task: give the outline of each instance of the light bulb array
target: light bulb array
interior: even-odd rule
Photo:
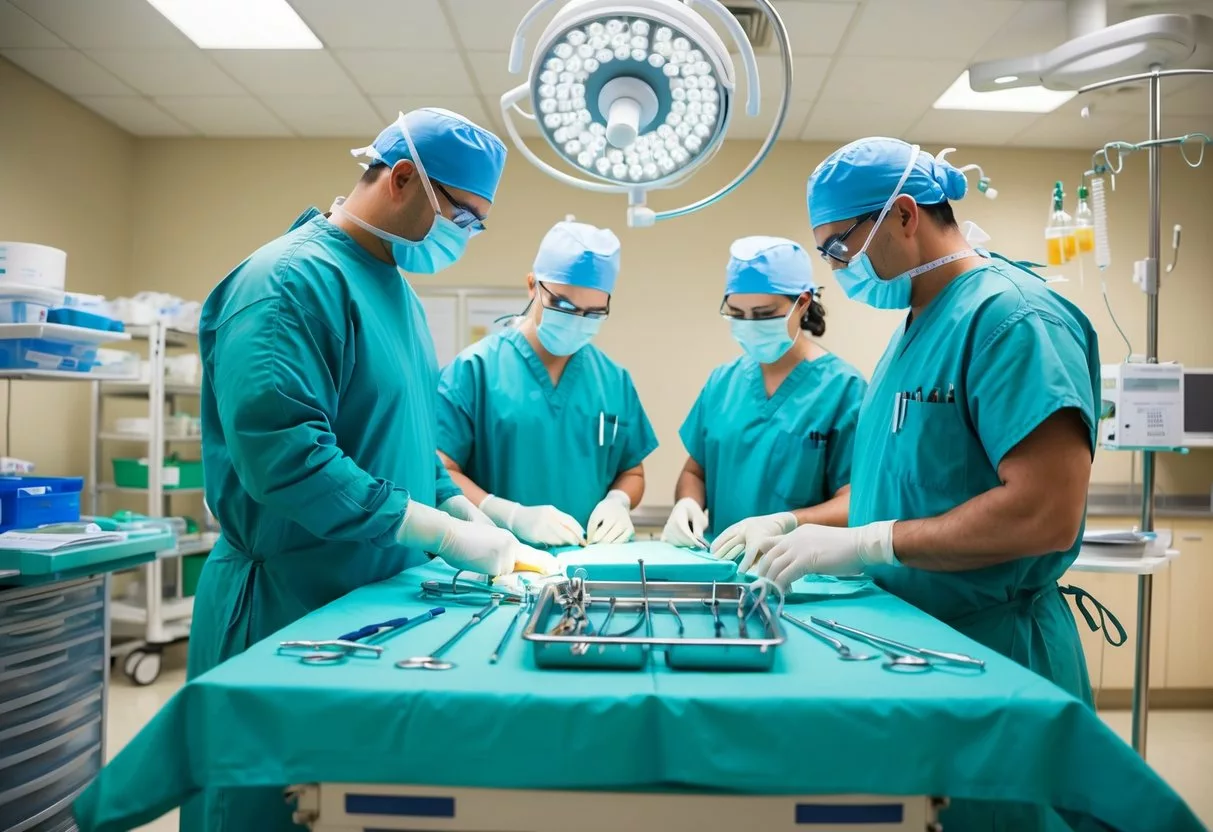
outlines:
[[[597,177],[617,183],[647,183],[676,175],[712,144],[721,124],[722,97],[716,70],[697,46],[677,29],[648,20],[614,17],[575,26],[554,42],[543,59],[534,90],[536,120],[554,147],[571,163]],[[621,148],[612,146],[607,139],[606,113],[600,113],[593,97],[603,77],[634,77],[657,80],[658,113],[631,144]]]

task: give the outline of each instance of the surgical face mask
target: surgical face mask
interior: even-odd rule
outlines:
[[[443,215],[433,187],[403,119],[398,123],[410,151],[412,161],[420,177],[434,213],[434,220],[429,230],[420,241],[412,241],[377,228],[354,216],[341,206],[342,199],[333,206],[344,216],[363,229],[390,244],[392,258],[401,271],[413,274],[433,274],[441,271],[452,265],[462,257],[472,234],[471,230],[460,227]]]
[[[536,333],[541,344],[550,353],[557,356],[566,356],[571,355],[590,342],[600,329],[604,319],[580,316],[544,307]]]
[[[771,364],[781,358],[791,348],[799,334],[800,330],[796,330],[796,336],[788,334],[788,321],[797,312],[798,304],[794,303],[788,315],[777,318],[754,320],[731,317],[729,322],[732,335],[748,356],[762,364]]]

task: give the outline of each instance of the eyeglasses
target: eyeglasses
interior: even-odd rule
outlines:
[[[849,264],[851,257],[849,249],[845,242],[850,235],[861,225],[880,216],[881,211],[872,211],[859,217],[851,227],[839,234],[832,235],[821,245],[816,247],[823,259],[832,259],[844,265]]]
[[[549,289],[543,282],[537,283],[551,302],[543,302],[544,307],[569,314],[590,319],[602,320],[608,317],[610,312],[609,301],[605,307],[585,308],[576,306],[573,302]]]
[[[786,298],[791,302],[791,306],[780,311],[770,307],[760,307],[750,310],[743,310],[729,305],[727,296],[722,301],[719,313],[723,318],[728,319],[755,321],[770,320],[786,318],[799,301],[800,295],[787,295]]]
[[[454,209],[454,216],[450,219],[459,228],[468,230],[471,237],[485,230],[484,219],[468,206],[458,201],[437,181],[431,181],[435,188],[444,196]]]

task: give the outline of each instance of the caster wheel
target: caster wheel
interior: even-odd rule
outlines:
[[[134,673],[134,669],[138,663],[146,654],[143,650],[134,650],[125,657],[123,664],[123,672],[129,678],[133,678]]]
[[[138,686],[146,686],[154,683],[160,674],[162,661],[160,653],[141,653],[139,659],[134,663],[130,673],[130,677]]]

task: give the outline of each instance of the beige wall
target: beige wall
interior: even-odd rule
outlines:
[[[323,208],[353,185],[359,170],[347,151],[371,138],[363,135],[346,140],[132,140],[0,60],[0,82],[8,112],[29,113],[16,130],[0,130],[0,193],[27,195],[0,205],[0,234],[67,247],[72,287],[117,294],[147,287],[199,299],[249,252],[284,229],[309,204]],[[717,314],[729,241],[758,232],[810,241],[804,206],[804,179],[833,146],[782,142],[753,178],[726,200],[700,213],[643,231],[625,228],[623,198],[597,196],[556,184],[512,153],[488,232],[474,241],[464,262],[430,281],[447,286],[521,286],[541,234],[566,213],[617,230],[624,244],[624,273],[599,344],[631,370],[663,446],[649,460],[649,502],[666,504],[683,457],[676,428],[710,369],[736,352]],[[1213,285],[1207,265],[1213,258],[1213,165],[1189,171],[1172,151],[1167,154],[1163,189],[1164,227],[1180,221],[1186,228],[1181,265],[1163,286],[1160,349],[1162,358],[1213,367]],[[960,204],[960,217],[976,220],[993,236],[993,248],[1015,257],[1043,257],[1042,230],[1053,180],[1063,179],[1071,200],[1078,176],[1091,161],[1086,152],[963,148],[953,160],[981,163],[1001,193],[997,201],[973,197]],[[1146,253],[1145,157],[1132,157],[1110,203],[1114,266],[1106,273],[1112,305],[1138,352],[1144,347],[1144,298],[1130,282],[1131,262]],[[830,316],[826,345],[869,373],[901,316],[847,302],[822,265],[818,272]],[[1074,266],[1061,270],[1072,281],[1056,287],[1086,309],[1100,334],[1104,361],[1118,361],[1124,352],[1099,295],[1099,275],[1089,266],[1083,285]],[[655,198],[657,208],[676,206],[721,185],[757,148],[752,142],[730,142],[713,164],[682,190]],[[1161,462],[1160,486],[1170,493],[1208,492],[1213,473],[1213,451]],[[42,424],[50,446],[63,444],[64,417],[26,409],[24,383],[13,415],[17,435],[33,440]],[[1098,482],[1127,482],[1132,474],[1130,455],[1101,452],[1095,469]],[[83,431],[68,437],[69,452],[85,464]]]
[[[641,231],[624,228],[624,199],[592,195],[554,183],[513,153],[486,233],[474,241],[464,262],[428,282],[459,286],[516,286],[522,283],[542,233],[565,214],[615,229],[623,241],[623,275],[599,344],[631,370],[663,446],[649,460],[649,502],[667,503],[684,455],[676,433],[681,420],[711,367],[736,353],[725,327],[717,317],[728,244],[735,237],[762,232],[809,241],[804,204],[805,177],[832,146],[782,142],[752,180],[723,202],[700,213]],[[135,180],[134,274],[139,284],[199,298],[247,253],[288,226],[296,214],[311,203],[325,209],[333,197],[348,190],[360,172],[346,150],[367,140],[360,136],[347,141],[141,141]],[[1206,265],[1213,259],[1213,165],[1192,172],[1169,154],[1164,187],[1164,224],[1183,222],[1187,229],[1180,266],[1163,291],[1161,356],[1213,367],[1213,284]],[[997,201],[970,197],[958,213],[983,225],[998,250],[1014,256],[1043,258],[1042,230],[1053,180],[1063,179],[1071,191],[1090,160],[1083,152],[963,148],[953,159],[980,162],[1001,192]],[[1131,262],[1145,253],[1145,157],[1131,159],[1110,204],[1114,266],[1107,275],[1112,303],[1136,350],[1144,349],[1144,297],[1130,284]],[[844,299],[822,264],[817,275],[825,287],[830,326],[824,343],[868,373],[872,370],[901,315],[871,310]],[[1076,266],[1061,270],[1071,281],[1057,287],[1087,310],[1100,334],[1104,360],[1117,361],[1125,352],[1101,301],[1097,271],[1089,265],[1082,285]],[[656,206],[670,207],[715,187],[757,149],[752,142],[730,143],[709,169],[683,190],[655,199]],[[1207,492],[1213,472],[1209,451],[1184,459],[1164,458],[1160,485],[1167,491]],[[1099,455],[1095,479],[1106,482],[1127,481],[1131,474],[1130,455],[1105,452]]]
[[[77,291],[112,294],[124,291],[130,279],[132,229],[130,211],[137,142],[129,135],[0,58],[0,205],[0,239],[41,243],[66,250],[68,287]],[[4,453],[36,462],[39,472],[56,475],[87,472],[89,385],[42,382],[12,382],[11,445]],[[8,383],[0,386],[0,396],[9,396]]]

